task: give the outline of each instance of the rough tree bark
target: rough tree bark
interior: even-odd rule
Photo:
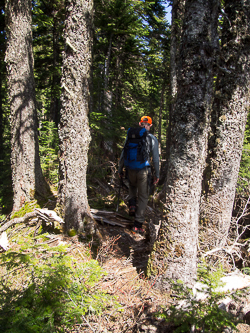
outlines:
[[[209,248],[224,246],[225,245],[230,225],[239,169],[243,144],[245,126],[249,109],[250,65],[250,1],[246,0],[240,1],[226,0],[221,41],[221,49],[218,64],[218,73],[212,117],[212,134],[209,143],[209,151],[208,166],[205,176],[205,190],[206,194],[203,197],[201,207],[201,241],[205,240]]]
[[[171,32],[170,55],[170,92],[171,100],[169,108],[169,120],[167,129],[166,146],[166,163],[162,171],[161,170],[160,184],[166,181],[166,176],[168,168],[169,156],[170,149],[171,131],[172,116],[177,94],[177,67],[179,51],[182,29],[184,14],[185,4],[185,0],[174,0],[172,6],[171,17],[172,15]],[[163,191],[165,193],[165,185]]]
[[[177,80],[177,97],[172,119],[172,128],[170,144],[170,156],[166,184],[166,214],[149,263],[149,268],[152,273],[159,274],[158,287],[166,288],[168,284],[168,278],[179,279],[191,285],[196,274],[199,210],[199,205],[201,194],[201,184],[206,155],[208,126],[213,94],[213,54],[218,46],[217,25],[219,6],[219,0],[186,0],[181,46],[180,49]]]
[[[88,162],[88,151],[90,140],[90,134],[88,120],[89,104],[89,86],[92,46],[92,32],[93,0],[74,0],[72,1],[66,1],[66,17],[64,34],[65,44],[65,48],[63,56],[62,85],[62,91],[61,100],[62,104],[61,117],[59,127],[60,151],[60,161],[59,202],[63,209],[63,213],[67,229],[72,228],[79,231],[84,230],[84,224],[90,222],[92,218],[89,207],[87,197],[86,174]]]
[[[158,136],[159,150],[160,155],[161,153],[161,142],[162,130],[161,132],[162,124],[162,113],[164,106],[164,97],[166,88],[165,77],[164,80],[162,84],[161,93],[160,103],[159,110],[158,119],[159,117],[158,128]]]
[[[4,79],[5,73],[4,66],[5,66],[4,62],[5,48],[5,26],[3,18],[2,20],[4,9],[4,3],[0,4],[0,10],[2,14],[0,14],[0,33],[2,37],[0,39],[1,46],[0,47],[0,173],[2,170],[2,162],[4,157],[3,154],[3,132],[4,128],[3,123],[3,104],[4,88],[3,84],[5,81],[5,77]]]
[[[37,118],[35,100],[35,90],[33,69],[32,30],[31,0],[7,0],[5,4],[5,10],[7,43],[5,59],[7,69],[8,91],[11,114],[11,155],[12,177],[14,200],[13,211],[20,209],[24,202],[31,200],[37,195],[46,196],[49,192],[49,188],[43,177],[40,165],[39,150],[37,130]]]
[[[172,14],[171,35],[170,58],[170,86],[172,101],[171,106],[173,106],[175,98],[177,94],[177,68],[179,49],[182,31],[183,20],[184,16],[185,0],[175,0],[173,1],[172,10]]]
[[[60,82],[60,76],[58,72],[59,56],[60,52],[59,39],[59,28],[58,28],[60,24],[61,15],[58,15],[58,11],[53,10],[52,12],[53,18],[53,26],[52,30],[53,38],[53,69],[51,81],[52,81],[51,88],[51,92],[50,113],[50,121],[54,121],[56,125],[57,126],[58,126],[59,118],[60,107],[59,106],[59,98],[60,100],[58,89]]]

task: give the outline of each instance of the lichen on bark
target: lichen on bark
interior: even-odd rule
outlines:
[[[250,64],[250,0],[240,1],[227,0],[225,3],[224,16],[221,40],[220,56],[217,63],[217,68],[218,72],[215,90],[215,95],[211,118],[211,132],[209,140],[209,152],[206,171],[204,175],[204,193],[201,203],[201,220],[207,222],[201,224],[200,229],[201,239],[207,239],[203,244],[204,248],[210,249],[214,247],[223,247],[226,243],[231,221],[234,200],[243,144],[245,126],[249,109]]]
[[[166,215],[164,219],[154,254],[154,263],[166,268],[157,281],[158,288],[166,288],[169,279],[179,279],[188,284],[192,284],[196,276],[197,266],[198,227],[199,217],[199,206],[201,194],[201,184],[207,149],[209,117],[211,110],[213,91],[213,76],[214,56],[218,49],[217,25],[220,1],[188,0],[185,3],[185,14],[183,24],[183,32],[181,41],[177,77],[177,96],[172,115],[171,126],[170,151],[166,183]]]
[[[21,0],[17,1],[11,0],[7,0],[5,4],[6,36],[7,38],[5,59],[7,71],[8,89],[8,93],[11,116],[10,115],[11,133],[11,165],[12,169],[13,199],[13,211],[19,210],[25,202],[32,200],[37,196],[42,197],[46,197],[50,192],[49,187],[42,174],[40,163],[38,139],[37,126],[37,115],[36,110],[33,56],[32,41],[32,27],[31,0]]]
[[[61,101],[62,105],[61,116],[59,127],[60,155],[59,203],[63,211],[63,215],[66,225],[66,229],[74,229],[78,231],[83,231],[86,226],[93,228],[93,219],[88,204],[87,193],[86,176],[88,161],[88,151],[90,140],[90,133],[88,120],[89,104],[89,91],[90,69],[92,57],[92,47],[93,1],[81,0],[76,0],[72,1],[66,1],[66,17],[64,33],[65,47],[63,54],[63,64],[61,85],[62,89]]]

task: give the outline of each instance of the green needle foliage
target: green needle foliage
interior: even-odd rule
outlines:
[[[59,142],[57,129],[54,122],[50,121],[42,121],[42,127],[40,128],[39,145],[41,164],[42,169],[45,177],[49,183],[56,186],[58,181],[58,162],[59,164],[58,158]]]
[[[96,260],[90,260],[83,263],[78,261],[67,253],[66,246],[59,246],[51,248],[45,245],[33,245],[25,240],[18,243],[22,243],[19,251],[8,251],[1,255],[2,268],[6,268],[6,273],[2,276],[0,288],[0,332],[13,333],[64,332],[66,328],[70,328],[76,323],[82,323],[84,314],[93,313],[99,314],[103,309],[109,303],[110,297],[103,292],[96,290],[95,286],[104,273]]]
[[[92,138],[89,153],[90,168],[109,160],[116,160],[120,153],[126,137],[126,131],[129,127],[137,126],[141,116],[146,114],[154,118],[153,133],[157,134],[158,128],[159,113],[161,112],[161,118],[165,121],[167,117],[166,102],[163,108],[163,100],[166,101],[167,88],[165,89],[169,81],[167,70],[169,66],[169,29],[165,19],[163,1],[158,0],[152,1],[113,0],[108,1],[94,0],[95,9],[94,22],[95,30],[93,48],[93,63],[91,104],[90,113],[90,123]]]
[[[172,305],[162,313],[158,315],[174,326],[176,328],[173,332],[178,333],[182,332],[185,333],[190,332],[192,327],[193,332],[206,332],[217,333],[222,331],[226,327],[236,328],[235,324],[236,320],[231,314],[220,309],[219,306],[220,301],[226,297],[228,293],[216,291],[216,288],[224,286],[220,280],[223,275],[223,270],[219,268],[216,272],[212,272],[208,266],[203,265],[199,267],[198,274],[198,281],[204,285],[199,291],[207,295],[206,299],[197,299],[194,294],[193,290],[184,285],[182,281],[179,281],[171,283],[171,289],[176,301],[179,305]],[[230,295],[231,299],[234,296]]]

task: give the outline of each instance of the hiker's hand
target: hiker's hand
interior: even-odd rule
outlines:
[[[159,178],[154,177],[154,180],[153,185],[155,185],[159,182]]]

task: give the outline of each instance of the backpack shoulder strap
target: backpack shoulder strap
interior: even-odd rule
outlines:
[[[144,128],[139,127],[137,128],[129,128],[127,132],[127,135],[128,139],[141,139],[147,136],[148,131]]]

